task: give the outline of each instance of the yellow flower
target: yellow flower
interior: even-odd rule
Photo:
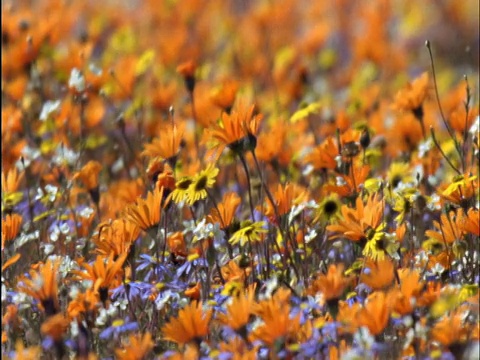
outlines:
[[[177,181],[175,185],[175,189],[172,193],[172,200],[177,204],[186,200],[187,200],[188,189],[192,183],[193,179],[189,177],[185,177]]]
[[[187,202],[189,205],[193,205],[197,201],[206,198],[208,194],[207,189],[212,187],[215,183],[215,179],[219,172],[219,169],[214,166],[213,164],[209,164],[206,169],[201,171],[193,177],[192,181],[188,188],[186,192]]]
[[[232,236],[229,241],[232,244],[236,244],[240,242],[241,247],[242,246],[249,241],[253,242],[262,240],[261,234],[266,233],[268,230],[264,228],[266,223],[262,221],[263,222],[252,222],[249,220],[242,222],[240,229],[235,232]]]

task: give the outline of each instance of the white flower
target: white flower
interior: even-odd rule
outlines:
[[[429,138],[425,141],[421,142],[420,143],[418,147],[418,154],[419,158],[421,158],[425,157],[426,153],[427,153],[432,149],[434,144],[431,138]]]
[[[108,319],[108,317],[107,312],[105,308],[101,308],[99,311],[99,314],[96,319],[95,323],[97,326],[101,326],[105,325]]]
[[[205,217],[195,228],[193,231],[194,236],[192,242],[194,243],[206,239],[213,237],[215,241],[222,241],[224,237],[224,232],[220,228],[220,224],[216,223],[217,224],[206,223]]]
[[[78,322],[76,321],[72,321],[70,324],[71,335],[72,337],[76,337],[79,333],[79,329]]]
[[[26,234],[22,233],[16,240],[15,244],[15,248],[17,249],[21,247],[27,243],[27,242],[38,239],[40,234],[41,233],[37,230],[32,233]]]
[[[367,350],[371,349],[375,341],[374,337],[370,334],[369,329],[366,327],[362,327],[355,333],[354,338],[355,343],[359,344],[363,349]]]
[[[23,158],[23,165],[20,157],[16,162],[15,165],[18,170],[22,170],[30,165],[32,161],[36,159],[41,156],[41,153],[39,149],[33,148],[28,145],[25,145],[21,152],[21,154]]]
[[[53,251],[55,247],[53,244],[42,243],[41,246],[42,248],[43,246],[43,250],[46,256],[50,255]]]
[[[82,73],[76,68],[73,68],[71,72],[68,84],[70,88],[74,88],[78,91],[81,92],[85,90],[85,79]]]
[[[308,233],[306,234],[304,238],[305,238],[305,243],[307,243],[307,244],[315,238],[316,238],[317,234],[316,230],[314,229],[309,229]]]
[[[291,210],[290,211],[288,219],[288,223],[291,224],[296,216],[300,214],[303,210],[308,209],[314,209],[318,208],[318,206],[315,201],[311,200],[311,201],[300,203],[302,204],[297,205],[293,205]]]
[[[59,145],[56,149],[52,161],[57,165],[64,165],[62,164],[74,165],[77,161],[79,157],[79,154],[73,150],[67,147]]]
[[[469,133],[473,136],[478,136],[480,129],[480,115],[478,116],[477,116],[473,122],[471,128],[470,126]]]
[[[77,286],[73,285],[74,286],[71,286],[69,293],[69,297],[73,300],[75,300],[80,292],[79,288]]]
[[[346,185],[346,183],[343,177],[336,177],[336,186],[342,186]]]
[[[79,212],[79,216],[86,219],[90,218],[90,216],[94,213],[94,209],[89,207],[86,207]]]
[[[50,115],[51,114],[59,109],[61,104],[60,100],[55,100],[57,101],[46,101],[43,106],[40,115],[40,120],[42,121],[46,121]]]
[[[95,64],[91,63],[90,65],[89,63],[89,69],[93,74],[97,76],[101,76],[103,72],[101,68],[97,67]]]
[[[312,164],[308,164],[304,169],[302,172],[302,175],[305,176],[309,175],[314,170],[314,166]]]
[[[45,189],[48,195],[49,195],[48,199],[50,202],[54,202],[55,201],[58,190],[58,187],[54,186],[50,184],[47,184],[45,187]]]
[[[7,289],[4,283],[3,284],[4,280],[2,277],[1,294],[1,301],[3,302],[7,300]]]

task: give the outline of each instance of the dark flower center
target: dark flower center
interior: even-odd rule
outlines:
[[[192,182],[192,180],[190,179],[182,179],[184,180],[180,180],[177,184],[177,188],[179,188],[181,190],[187,190],[190,185]]]
[[[204,190],[206,188],[208,180],[208,177],[206,176],[201,176],[197,181],[195,185],[195,190],[198,191]]]
[[[324,205],[324,211],[327,216],[330,217],[336,213],[338,209],[338,206],[336,202],[332,200],[328,200]]]

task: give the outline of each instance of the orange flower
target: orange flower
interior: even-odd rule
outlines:
[[[480,237],[480,214],[478,209],[470,208],[468,211],[466,217],[464,214],[462,209],[459,209],[460,213],[462,216],[462,220],[461,228],[464,232],[472,234],[478,236],[476,237]]]
[[[367,240],[367,231],[370,229],[377,229],[381,223],[383,212],[383,202],[378,194],[371,194],[367,200],[366,204],[364,204],[361,198],[357,196],[355,209],[350,208],[346,205],[342,206],[341,211],[343,219],[338,220],[337,224],[328,225],[326,230],[341,233],[350,240],[363,242]],[[335,235],[330,238],[336,238],[341,235]]]
[[[396,288],[388,293],[389,303],[393,304],[393,310],[402,315],[411,314],[415,308],[416,298],[419,297],[424,285],[420,280],[420,274],[416,271],[405,269],[398,270],[400,281],[400,289]]]
[[[161,219],[161,213],[163,194],[163,189],[154,188],[153,192],[149,192],[145,200],[138,198],[136,204],[127,207],[125,216],[127,220],[138,226],[142,230],[146,231],[157,226]]]
[[[217,319],[223,324],[228,326],[240,334],[245,337],[246,335],[246,326],[248,323],[251,315],[253,311],[254,299],[255,291],[252,289],[245,294],[241,294],[232,298],[226,306],[227,314],[221,313],[218,314]]]
[[[80,261],[79,264],[83,267],[85,271],[76,270],[72,270],[73,274],[79,277],[93,282],[92,289],[99,291],[101,301],[105,303],[108,298],[109,294],[108,295],[109,290],[118,286],[121,284],[123,272],[122,270],[122,266],[128,254],[124,253],[115,261],[113,261],[113,254],[106,258],[103,256],[97,256],[95,262],[91,265]]]
[[[417,304],[418,302],[418,306],[424,307],[428,307],[434,303],[440,296],[442,285],[440,282],[435,282],[431,281],[429,282],[428,282],[424,290],[421,295],[418,299]]]
[[[218,211],[216,208],[212,208],[211,213],[208,217],[208,221],[211,223],[219,223],[222,230],[228,228],[234,219],[237,209],[241,202],[240,196],[233,192],[229,192],[224,195],[222,202],[217,205]]]
[[[83,166],[81,170],[74,175],[73,179],[79,178],[80,180],[88,190],[92,190],[98,188],[98,177],[101,170],[102,166],[98,161],[92,160],[87,163],[87,164]]]
[[[308,196],[307,191],[294,184],[288,183],[284,186],[278,184],[277,188],[273,195],[275,202],[274,206],[269,199],[267,202],[264,211],[265,215],[271,219],[275,219],[275,215],[281,216],[289,213],[292,207],[301,203],[307,200]]]
[[[468,339],[468,335],[473,331],[472,326],[464,322],[464,316],[463,311],[457,310],[442,317],[433,327],[431,331],[432,337],[443,345],[447,347],[456,343],[465,343]]]
[[[288,342],[288,340],[294,338],[296,334],[300,331],[300,313],[292,319],[290,316],[290,306],[288,301],[278,301],[274,296],[271,299],[263,301],[257,306],[255,313],[258,314],[264,323],[255,328],[250,334],[251,341],[260,340],[271,347],[278,338],[285,337]]]
[[[42,323],[41,328],[41,333],[45,335],[49,336],[56,342],[60,341],[66,332],[69,327],[70,323],[69,319],[62,314],[57,314],[48,318]]]
[[[10,194],[14,193],[18,191],[22,180],[24,176],[24,172],[23,172],[19,174],[17,169],[18,168],[14,167],[13,168],[9,170],[6,176],[4,171],[2,171],[2,192],[7,193],[5,194]]]
[[[168,236],[167,240],[167,244],[170,251],[175,257],[178,256],[186,257],[187,255],[187,250],[185,241],[184,236],[182,232],[178,231]]]
[[[424,72],[421,76],[415,79],[412,83],[408,83],[404,89],[399,90],[395,98],[395,103],[394,107],[399,110],[412,111],[415,113],[422,105],[428,94],[429,84],[429,80],[428,73]]]
[[[185,85],[187,89],[192,94],[195,87],[195,73],[197,66],[194,60],[189,60],[177,66],[177,72],[181,74],[184,77]]]
[[[186,296],[192,300],[196,300],[197,302],[200,298],[201,294],[201,282],[197,282],[192,285],[190,285],[188,289],[185,290],[185,296]]]
[[[116,357],[120,360],[141,360],[145,358],[151,351],[155,345],[151,335],[148,331],[144,335],[138,334],[129,336],[127,344],[120,349],[116,349],[115,352]]]
[[[221,267],[221,273],[223,278],[226,282],[233,281],[238,281],[243,283],[245,276],[248,275],[248,271],[246,275],[244,270],[240,268],[236,261],[232,260],[230,260],[227,264]]]
[[[280,119],[272,123],[268,131],[264,131],[258,136],[257,141],[256,153],[257,159],[271,164],[274,169],[276,169],[280,166],[286,167],[290,164],[293,154],[293,146],[288,141],[289,135],[297,129],[290,129],[291,124],[283,119]],[[271,140],[275,138],[275,142]]]
[[[21,215],[14,213],[16,214],[7,214],[5,218],[6,219],[2,219],[2,238],[1,249],[3,250],[6,242],[10,241],[16,238],[20,230],[21,226],[23,220]]]
[[[194,301],[179,311],[178,316],[170,320],[167,324],[163,326],[162,331],[164,335],[164,339],[167,340],[172,341],[180,345],[184,345],[193,341],[198,346],[202,340],[209,332],[209,324],[212,314],[212,308],[204,312],[202,308],[202,302]]]
[[[40,301],[40,308],[49,316],[53,315],[59,312],[58,290],[57,277],[61,260],[58,259],[54,261],[49,260],[44,264],[39,266],[38,271],[30,270],[31,279],[22,276],[18,286],[19,291],[23,292]]]
[[[260,122],[263,117],[262,115],[253,115],[254,105],[247,107],[245,104],[241,103],[235,107],[230,114],[224,113],[222,115],[222,120],[220,124],[212,125],[212,127],[206,130],[206,133],[214,140],[218,143],[214,148],[219,155],[227,145],[232,151],[240,154],[250,149],[254,149],[256,145],[256,136]]]
[[[258,357],[258,346],[254,346],[250,348],[242,338],[238,337],[230,337],[232,338],[225,340],[227,341],[219,343],[219,348],[222,353],[226,352],[231,354],[230,360],[256,360]]]
[[[454,211],[452,211],[448,214],[441,214],[441,222],[433,221],[434,227],[440,231],[428,230],[425,233],[426,235],[433,238],[442,243],[452,244],[456,240],[462,239],[462,232],[457,224],[461,217],[456,217]]]
[[[374,292],[366,299],[364,307],[360,309],[356,315],[355,319],[359,327],[363,326],[367,327],[372,335],[378,335],[383,332],[388,322],[389,318],[389,308],[387,303],[387,299],[385,293],[381,292]]]
[[[353,334],[357,330],[358,326],[357,322],[355,320],[356,314],[359,313],[361,307],[360,303],[354,303],[350,305],[344,301],[339,301],[338,307],[339,309],[336,319],[341,325],[340,328],[340,333],[348,333]]]
[[[174,164],[179,151],[180,151],[183,139],[184,128],[177,129],[176,123],[172,125],[167,127],[161,131],[161,137],[157,137],[152,140],[152,142],[144,145],[144,151],[140,154],[143,156],[148,156],[153,158],[158,157],[170,161],[172,166]]]
[[[362,282],[374,290],[378,290],[383,289],[391,285],[394,279],[395,274],[394,271],[394,263],[388,258],[386,257],[382,260],[375,261],[369,258],[366,259],[365,267],[362,272],[360,276],[360,282]]]
[[[332,137],[328,137],[323,143],[315,147],[304,159],[305,162],[311,164],[315,170],[328,169],[336,170],[337,164],[335,158],[339,155],[338,151],[338,147]]]
[[[443,186],[439,187],[444,191],[439,192],[441,197],[456,204],[461,205],[465,203],[469,200],[473,198],[478,192],[479,181],[476,175],[463,174],[455,177],[452,182],[447,186]]]
[[[215,90],[211,95],[211,99],[213,103],[227,113],[231,113],[230,112],[233,106],[238,88],[238,83],[233,80],[225,80],[220,88]]]
[[[85,293],[79,293],[73,300],[69,302],[67,310],[68,316],[72,319],[77,319],[81,321],[96,315],[100,307],[100,300],[99,296],[98,291],[90,289],[86,289]]]
[[[308,290],[307,293],[311,295],[314,295],[320,291],[323,295],[326,301],[337,299],[341,297],[349,283],[350,283],[350,279],[344,276],[344,264],[335,265],[337,264],[331,264],[328,269],[327,274],[323,275],[323,274],[313,281]]]
[[[117,219],[112,222],[99,224],[98,227],[98,234],[91,239],[96,246],[95,252],[98,254],[106,256],[113,254],[115,260],[119,256],[129,251],[131,245],[138,237],[140,230],[135,224],[125,219]]]

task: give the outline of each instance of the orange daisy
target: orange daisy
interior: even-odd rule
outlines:
[[[211,309],[204,311],[202,308],[202,302],[193,301],[182,309],[179,312],[177,317],[171,319],[167,324],[163,326],[162,331],[165,339],[176,343],[180,345],[185,345],[192,342],[198,346],[203,339],[209,332],[209,325],[213,310]]]

